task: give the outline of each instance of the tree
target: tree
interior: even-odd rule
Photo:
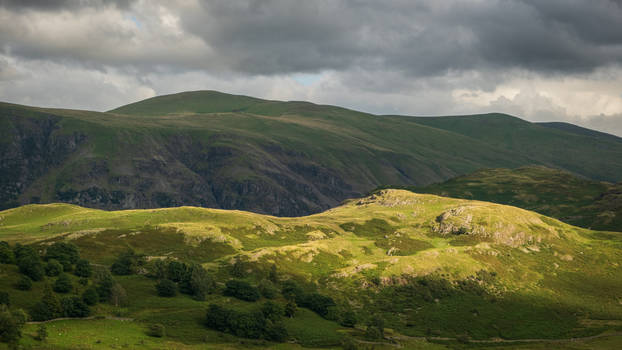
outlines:
[[[272,301],[267,301],[262,305],[261,310],[265,318],[274,322],[279,321],[284,314],[284,309],[281,305],[276,303]]]
[[[165,335],[165,326],[161,324],[157,323],[159,324],[153,324],[149,325],[148,329],[147,334],[148,335],[152,337],[164,337]]]
[[[125,290],[119,283],[115,283],[112,288],[111,290],[110,299],[111,304],[117,307],[125,305],[127,301],[127,294]]]
[[[272,264],[272,265],[269,272],[268,280],[269,280],[273,283],[278,283],[278,279],[277,268],[276,264]]]
[[[17,282],[15,286],[18,290],[27,291],[32,289],[32,281],[28,276],[24,275],[23,274]]]
[[[181,262],[175,261],[170,261],[167,268],[167,278],[175,282],[181,282],[185,279],[187,275],[188,269],[187,265]]]
[[[177,287],[176,283],[170,280],[166,279],[162,280],[156,284],[156,289],[158,296],[165,297],[174,297],[177,293]]]
[[[68,274],[64,273],[61,273],[55,282],[53,290],[58,293],[67,293],[71,291],[73,287],[72,284],[71,279],[70,279]]]
[[[9,292],[1,291],[0,292],[0,308],[1,306],[1,305],[10,306],[10,297],[8,293]]]
[[[21,273],[28,276],[34,281],[38,281],[42,279],[44,275],[44,270],[43,265],[38,254],[32,247],[26,246],[16,245],[15,252],[17,264]]]
[[[341,318],[340,324],[345,327],[353,328],[356,324],[357,322],[357,318],[355,313],[351,310],[346,310],[346,311],[342,313]]]
[[[268,340],[278,342],[283,342],[287,339],[288,335],[287,330],[281,322],[273,322],[269,320],[266,324],[265,333],[265,338]]]
[[[149,272],[149,276],[158,279],[158,280],[163,279],[167,277],[167,264],[164,260],[158,259],[157,258],[154,262],[149,265],[148,264]]]
[[[257,288],[253,286],[249,283],[245,281],[239,280],[230,280],[226,282],[226,287],[224,291],[224,295],[236,297],[236,298],[247,301],[256,301],[260,298],[260,294]]]
[[[278,290],[270,280],[269,280],[264,279],[259,282],[258,287],[259,290],[262,296],[268,299],[272,299],[276,298],[278,294]]]
[[[52,319],[61,316],[63,312],[62,306],[59,299],[53,291],[49,284],[45,283],[43,295],[41,301],[35,304],[30,310],[30,314],[31,318],[35,321],[44,321]]]
[[[238,278],[242,278],[246,275],[246,271],[245,264],[242,260],[241,257],[237,256],[231,268],[231,275],[234,277]]]
[[[294,300],[297,304],[301,304],[301,302],[304,302],[305,295],[305,291],[299,284],[292,280],[288,280],[282,283],[282,290],[281,292],[284,297],[289,300]]]
[[[59,261],[55,259],[49,259],[45,267],[45,274],[50,277],[57,276],[62,272],[63,272],[63,265],[61,265]]]
[[[95,286],[101,302],[106,302],[110,301],[111,296],[113,287],[115,282],[112,276],[109,271],[103,268],[99,268],[101,269],[97,269],[94,278]]]
[[[90,315],[90,308],[86,304],[81,298],[74,296],[66,297],[61,300],[61,304],[63,308],[63,313],[65,317],[80,317],[78,318],[86,317]]]
[[[111,272],[116,275],[128,275],[137,273],[139,267],[144,265],[145,261],[144,256],[136,254],[132,249],[128,249],[128,250],[120,254],[112,265],[111,268]]]
[[[190,282],[189,282],[191,293],[194,299],[201,301],[205,300],[207,295],[213,293],[217,286],[214,277],[203,268],[199,265],[194,265],[191,267],[190,278]]]
[[[96,304],[99,300],[99,295],[97,291],[94,287],[92,287],[85,290],[82,295],[82,299],[87,305],[92,306]]]
[[[289,300],[286,304],[284,310],[284,314],[286,317],[293,318],[295,315],[297,311],[297,306],[294,300]]]
[[[341,346],[343,350],[358,350],[358,346],[352,337],[344,337],[341,342]]]
[[[45,260],[48,261],[51,259],[57,260],[63,265],[64,271],[68,272],[72,270],[72,265],[78,261],[79,257],[79,252],[77,247],[73,243],[61,242],[55,242],[45,250]]]
[[[89,261],[84,259],[81,259],[76,262],[76,264],[74,272],[75,275],[80,277],[87,278],[91,276],[92,274],[92,269],[91,265]]]
[[[367,338],[371,339],[375,339],[375,340],[384,338],[384,321],[381,317],[377,316],[374,316],[368,323],[367,328],[365,334]]]
[[[17,348],[17,346],[21,337],[21,330],[26,320],[17,312],[10,312],[8,308],[4,307],[0,307],[0,342],[6,343],[12,348]]]
[[[36,340],[40,341],[44,341],[47,339],[48,333],[45,324],[39,324],[35,337]]]
[[[0,241],[0,264],[12,264],[16,261],[15,260],[14,254],[10,247],[8,243],[4,241]]]
[[[206,314],[205,325],[209,328],[219,331],[224,332],[229,329],[229,320],[232,313],[232,310],[227,309],[216,304],[210,304]]]

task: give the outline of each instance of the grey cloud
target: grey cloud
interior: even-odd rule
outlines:
[[[126,10],[136,0],[0,0],[0,7],[12,10],[42,10],[46,11],[69,10],[87,7],[109,6],[112,5]]]

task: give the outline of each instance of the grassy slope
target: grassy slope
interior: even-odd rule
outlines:
[[[473,199],[511,205],[538,212],[578,226],[600,230],[622,231],[622,195],[620,184],[614,185],[609,183],[594,181],[578,177],[565,171],[542,167],[531,166],[514,169],[485,169],[466,175],[460,176],[445,182],[422,187],[406,187],[414,192],[434,194],[456,198]]]
[[[274,261],[284,276],[299,276],[318,283],[321,290],[339,300],[349,300],[363,319],[373,312],[381,313],[387,320],[387,326],[409,336],[423,336],[429,329],[442,336],[453,336],[467,332],[472,338],[563,338],[619,329],[622,321],[622,309],[619,292],[621,288],[622,238],[614,234],[580,229],[526,210],[491,203],[447,198],[396,190],[389,190],[358,200],[353,200],[327,212],[299,218],[279,218],[244,212],[185,207],[181,208],[108,212],[58,204],[27,206],[0,212],[0,239],[15,242],[46,242],[63,239],[72,241],[80,247],[82,254],[96,263],[109,264],[115,255],[129,246],[149,256],[169,256],[202,263],[216,271],[235,254],[245,254],[253,263],[251,268],[259,273]],[[167,341],[180,342],[193,346],[207,340],[209,344],[231,343],[234,339],[206,330],[198,323],[209,301],[226,302],[244,309],[248,303],[212,296],[208,302],[197,302],[185,296],[169,299],[156,298],[152,281],[138,275],[119,279],[128,291],[129,307],[119,311],[103,305],[99,313],[118,314],[136,319],[135,324],[125,330],[140,333],[142,322],[164,322],[170,332]],[[496,282],[486,287],[493,299],[467,294],[442,298],[438,303],[421,301],[416,297],[393,292],[390,286],[398,276],[440,274],[451,280],[462,280],[481,270],[497,273]],[[322,339],[338,339],[338,325],[305,310],[302,315],[286,323],[290,333],[306,345],[319,345],[317,336],[305,330],[324,329]],[[35,298],[23,296],[9,286],[17,277],[15,267],[2,266],[3,288],[8,290],[16,306],[26,306]],[[441,234],[443,228],[464,227],[469,234]],[[376,278],[384,288],[369,283]],[[443,227],[437,219],[444,212]]]

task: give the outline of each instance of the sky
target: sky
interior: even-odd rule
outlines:
[[[462,0],[426,1],[328,0],[324,1],[258,0],[212,1],[190,0],[169,1],[151,0],[0,0],[0,101],[47,107],[76,108],[103,111],[153,96],[184,91],[206,89],[278,100],[304,100],[316,103],[337,105],[371,113],[427,116],[503,112],[531,121],[563,121],[622,136],[622,0]]]

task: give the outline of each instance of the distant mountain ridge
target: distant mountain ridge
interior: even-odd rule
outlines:
[[[609,135],[540,125],[502,114],[423,118],[419,117],[373,115],[343,108],[298,101],[272,101],[211,91],[194,91],[152,98],[104,112],[40,108],[0,103],[0,208],[6,208],[29,203],[65,202],[93,208],[118,209],[167,207],[184,205],[245,210],[281,216],[296,216],[318,212],[337,205],[345,199],[359,196],[381,185],[426,185],[485,168],[513,168],[533,164],[563,169],[590,179],[616,182],[622,179],[622,140]]]

